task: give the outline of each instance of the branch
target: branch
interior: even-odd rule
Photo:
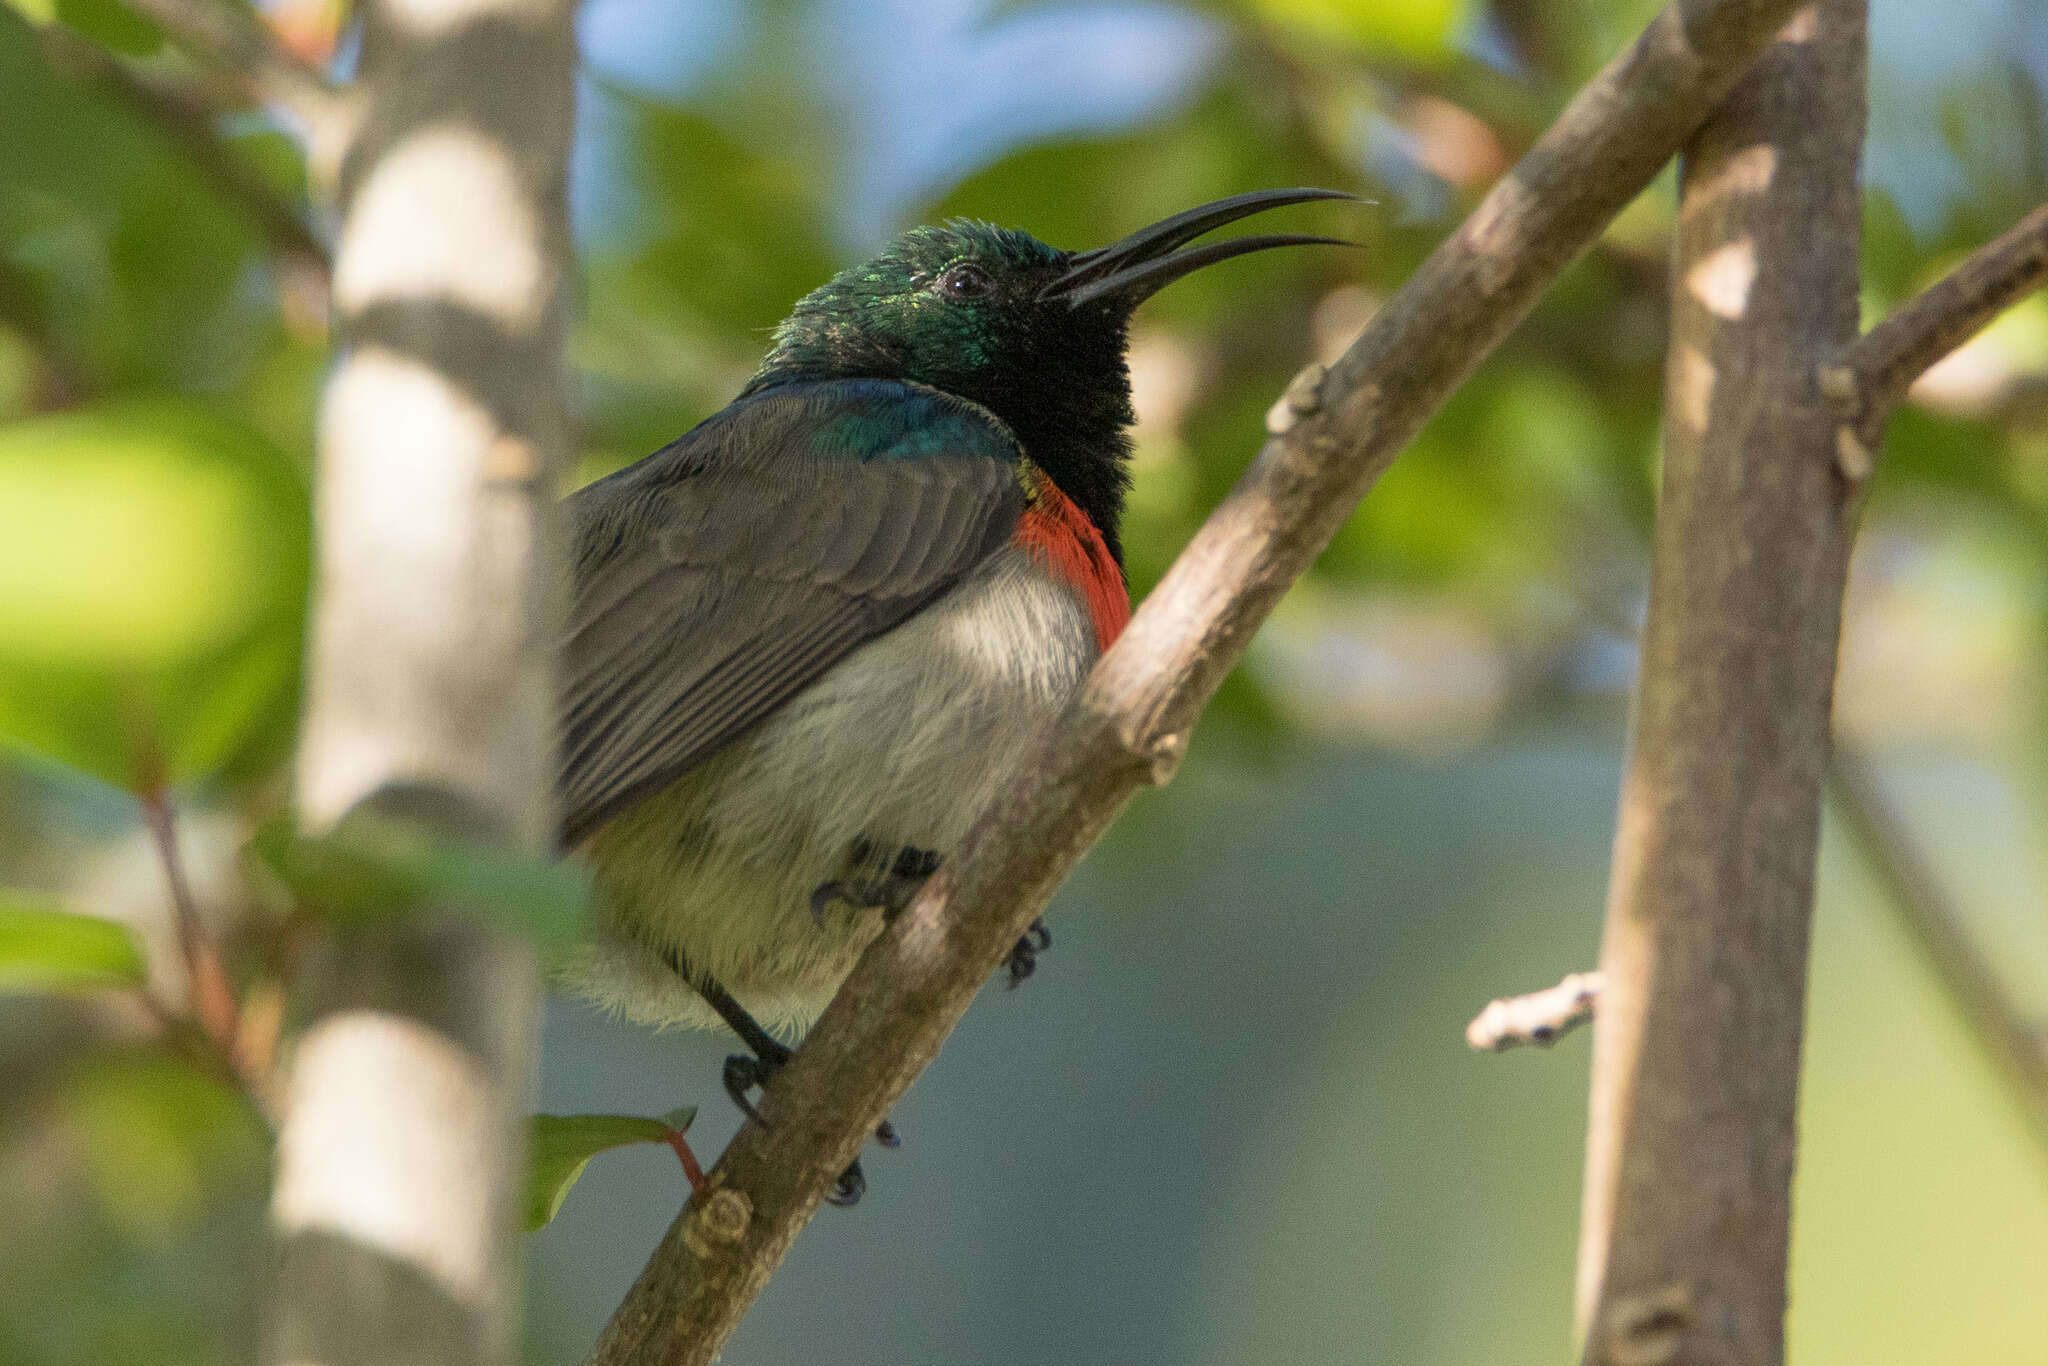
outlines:
[[[1843,588],[1854,520],[1854,484],[1835,474],[1835,419],[1818,399],[1810,356],[1835,353],[1856,335],[1865,36],[1863,0],[1818,0],[1806,7],[1686,148],[1674,257],[1664,445],[1650,597],[1622,791],[1600,965],[1607,981],[1596,1022],[1579,1279],[1579,1315],[1587,1366],[1660,1361],[1773,1365],[1782,1360],[1795,1121],[1816,846]]]
[[[564,182],[572,112],[574,47],[569,0],[368,0],[358,84],[365,111],[340,168],[342,224],[333,287],[339,360],[323,394],[320,426],[319,563],[296,786],[300,820],[310,830],[373,821],[425,842],[456,840],[542,857],[553,847],[554,646],[563,573],[554,487],[566,457],[565,322],[569,249]],[[278,1244],[264,1360],[344,1366],[410,1362],[497,1366],[517,1358],[522,1152],[538,1029],[540,984],[531,945],[444,906],[417,906],[408,914],[330,929],[305,973],[314,1014],[294,1046],[270,1218]]]
[[[1606,982],[1598,971],[1570,974],[1553,987],[1527,994],[1492,1000],[1468,1025],[1464,1036],[1469,1047],[1481,1051],[1501,1052],[1522,1045],[1550,1046],[1570,1031],[1594,1018],[1596,1002]]]
[[[1846,348],[1834,363],[1822,367],[1818,380],[1823,395],[1840,408],[1867,452],[1875,442],[1877,430],[1914,381],[2016,302],[2048,282],[2048,205],[2042,205]],[[1862,473],[1868,474],[1868,454],[1862,460]]]
[[[764,1124],[747,1123],[674,1224],[600,1339],[593,1360],[601,1365],[709,1363],[862,1140],[934,1055],[978,989],[1139,785],[1168,780],[1197,717],[1262,621],[1413,434],[1672,154],[1791,11],[1791,0],[1679,0],[1589,86],[1455,234],[1383,308],[1336,366],[1300,375],[1270,418],[1273,438],[1146,602],[1030,763],[906,911],[875,942],[761,1103]]]
[[[239,1022],[235,1000],[218,953],[203,924],[184,869],[177,842],[175,813],[168,793],[158,786],[142,795],[141,806],[164,872],[192,1013],[209,1039],[229,1059],[237,1057]]]
[[[305,125],[315,144],[338,146],[345,138],[345,100],[318,70],[295,55],[276,38],[254,8],[240,0],[127,0],[131,7],[158,25],[178,48],[206,69],[226,78],[246,99],[283,106]]]
[[[1998,972],[1976,947],[1960,914],[1944,895],[1939,878],[1923,857],[1907,825],[1885,797],[1882,785],[1864,757],[1838,744],[1828,770],[1829,789],[1845,829],[1879,883],[1889,905],[1919,949],[1980,1050],[2005,1083],[2037,1140],[2048,1148],[2048,1036],[2027,1018],[2008,992]]]
[[[324,280],[328,270],[327,249],[309,228],[300,210],[260,177],[220,138],[214,109],[188,93],[144,77],[97,45],[54,23],[37,30],[46,62],[54,69],[96,83],[139,118],[157,128],[179,147],[220,195],[246,212],[276,254],[314,271]]]

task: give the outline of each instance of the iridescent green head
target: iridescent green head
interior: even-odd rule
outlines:
[[[748,392],[798,378],[893,378],[921,383],[979,403],[1009,425],[1030,457],[1090,515],[1113,546],[1126,478],[1132,410],[1125,352],[1128,323],[1137,306],[1166,284],[1206,265],[1255,250],[1336,240],[1296,235],[1245,236],[1190,248],[1187,244],[1212,229],[1281,205],[1351,197],[1335,190],[1293,189],[1239,195],[1172,216],[1106,247],[1084,252],[1062,252],[1021,231],[965,219],[914,229],[893,240],[881,254],[841,273],[800,301],[782,325]]]

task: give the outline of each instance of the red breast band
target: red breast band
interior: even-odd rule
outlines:
[[[1043,472],[1034,470],[1033,498],[1024,511],[1013,534],[1013,542],[1028,552],[1051,573],[1079,590],[1091,616],[1100,648],[1106,651],[1129,621],[1131,611],[1127,586],[1120,569],[1095,525]]]

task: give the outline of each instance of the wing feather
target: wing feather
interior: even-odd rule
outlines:
[[[857,646],[885,632],[942,593],[1007,541],[1023,506],[1014,439],[986,410],[918,386],[879,381],[794,384],[764,391],[726,410],[663,451],[572,496],[576,578],[562,662],[560,792],[565,842],[577,843],[625,804],[670,783],[774,711]]]

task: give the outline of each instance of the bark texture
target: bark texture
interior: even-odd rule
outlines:
[[[1042,751],[911,906],[873,945],[761,1104],[765,1123],[745,1126],[668,1233],[600,1339],[592,1360],[599,1363],[710,1363],[862,1140],[935,1054],[979,987],[1139,785],[1169,778],[1197,717],[1256,629],[1413,434],[1684,141],[1793,10],[1790,0],[1677,0],[1583,92],[1456,233],[1384,307],[1336,366],[1300,375],[1268,420],[1273,437],[1101,663]]]
[[[1795,1115],[1814,869],[1842,593],[1860,480],[1838,468],[1832,411],[1816,385],[1817,363],[1856,336],[1865,37],[1864,0],[1822,0],[1804,9],[1686,147],[1675,255],[1664,452],[1650,605],[1623,786],[1601,963],[1607,981],[1597,1019],[1579,1290],[1586,1362],[1617,1366],[1671,1362],[1761,1365],[1782,1360]]]
[[[552,847],[553,649],[559,577],[551,525],[565,434],[562,340],[567,239],[564,192],[574,48],[565,0],[373,0],[365,6],[358,109],[340,179],[343,226],[332,279],[343,355],[321,409],[318,592],[298,786],[302,821],[316,829],[374,818],[426,838],[483,841],[540,854]],[[528,947],[442,907],[334,935],[310,973],[315,1011],[293,1056],[272,1213],[281,1251],[265,1354],[287,1363],[494,1363],[516,1356],[521,1145],[537,1034],[539,983]]]

